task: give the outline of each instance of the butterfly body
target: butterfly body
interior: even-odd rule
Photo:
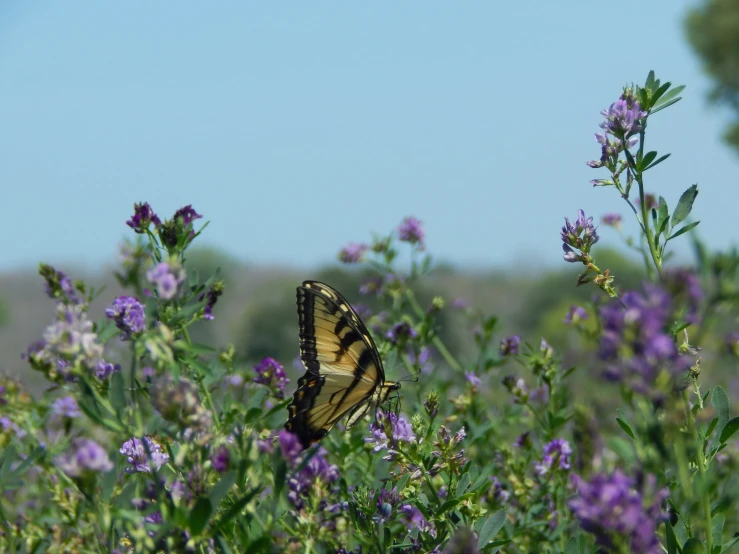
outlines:
[[[288,408],[289,416],[284,428],[296,434],[304,447],[321,440],[339,420],[348,414],[347,428],[351,427],[372,409],[384,403],[392,393],[400,388],[399,383],[386,382],[382,363],[374,342],[366,327],[352,307],[337,291],[325,284],[314,281],[305,281],[297,290],[297,301],[300,335],[300,354],[307,371],[298,381],[298,387]]]

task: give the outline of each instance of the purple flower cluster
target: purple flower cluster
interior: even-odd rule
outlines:
[[[674,299],[682,300],[685,306],[684,318],[686,322],[693,324],[700,324],[700,308],[705,295],[703,288],[699,279],[695,272],[685,268],[679,268],[666,271],[665,275],[666,279],[666,286]]]
[[[409,531],[416,530],[422,533],[428,533],[435,537],[436,533],[434,526],[426,520],[425,516],[422,513],[417,507],[410,504],[404,504],[400,509],[400,511],[405,517],[407,527]]]
[[[660,507],[668,494],[666,489],[653,493],[651,503],[646,504],[643,494],[636,490],[636,481],[617,470],[610,476],[599,474],[593,476],[589,482],[574,474],[573,480],[577,493],[576,497],[570,500],[569,507],[579,520],[583,529],[594,534],[599,545],[611,550],[619,542],[624,546],[630,547],[631,551],[647,554],[658,554],[663,552],[656,534],[657,527],[666,518]],[[647,481],[648,488],[654,489],[654,478],[650,475]]]
[[[162,222],[147,202],[134,204],[134,215],[125,223],[137,233],[145,233],[151,223],[158,227]]]
[[[109,471],[113,468],[113,464],[109,458],[107,453],[96,441],[89,439],[75,439],[72,444],[72,448],[65,454],[57,458],[56,462],[62,471],[71,477],[78,478],[88,473],[105,472]]]
[[[405,217],[397,229],[399,240],[413,244],[418,244],[420,249],[424,249],[424,230],[421,221],[414,217]]]
[[[52,404],[51,408],[53,414],[62,417],[71,418],[75,418],[81,415],[81,412],[75,398],[71,396],[65,396],[55,400]]]
[[[115,372],[120,371],[121,367],[120,364],[114,364],[107,362],[103,359],[99,361],[97,366],[95,370],[95,374],[98,379],[103,380],[107,379],[111,375]]]
[[[144,438],[145,444],[138,438],[133,438],[124,442],[119,452],[125,456],[127,461],[132,467],[125,469],[126,473],[145,472],[149,474],[154,466],[158,470],[169,461],[169,455],[163,451],[161,446],[146,435]]]
[[[409,362],[414,365],[424,374],[430,374],[433,368],[433,364],[431,358],[431,351],[429,347],[422,347],[417,357],[415,351],[411,348],[409,348],[407,353]]]
[[[479,387],[482,383],[480,379],[474,372],[470,371],[465,371],[465,378],[470,384],[473,388],[475,388]]]
[[[633,136],[641,131],[643,118],[647,117],[648,113],[642,110],[631,90],[626,90],[617,101],[612,104],[608,109],[600,111],[605,119],[599,126],[604,133],[596,133],[595,137],[597,142],[602,145],[600,159],[588,162],[589,167],[596,168],[606,166],[614,167],[619,154],[624,150],[624,141],[627,149],[633,147],[639,139]]]
[[[519,336],[514,335],[503,339],[500,344],[499,350],[500,354],[505,356],[518,354],[519,352],[521,340]]]
[[[339,251],[338,258],[342,263],[351,264],[359,262],[368,248],[367,244],[350,243]]]
[[[625,293],[621,299],[622,303],[612,302],[601,307],[600,312],[603,327],[598,354],[608,365],[604,375],[610,380],[624,382],[640,394],[651,394],[659,372],[666,371],[674,376],[688,369],[692,363],[689,356],[680,354],[673,339],[666,331],[671,321],[670,295],[657,285],[646,284],[643,293],[633,291]]]
[[[395,488],[391,489],[393,490],[381,489],[376,493],[376,515],[372,518],[378,523],[383,524],[389,521],[394,514],[396,509],[401,502],[401,497]]]
[[[588,314],[585,309],[579,306],[572,305],[565,316],[563,322],[568,325],[582,321],[588,318]]]
[[[192,205],[188,205],[182,208],[181,208],[175,212],[172,219],[175,220],[178,218],[182,218],[183,226],[186,227],[191,224],[194,220],[202,218],[202,215],[198,214],[192,207]]]
[[[211,463],[214,470],[219,473],[224,473],[229,469],[230,463],[230,453],[228,449],[225,445],[220,445],[215,451],[211,457]]]
[[[179,286],[185,281],[185,273],[183,269],[175,265],[172,265],[167,262],[161,262],[148,271],[146,275],[148,280],[154,285],[160,299],[168,300],[174,298],[178,292]]]
[[[418,336],[417,331],[412,327],[410,323],[404,321],[395,324],[392,328],[387,331],[386,336],[392,343],[394,345],[405,342]]]
[[[205,320],[213,320],[214,318],[212,311],[218,299],[223,293],[223,283],[217,283],[212,286],[204,293],[199,298],[199,302],[206,298],[206,303],[203,315]]]
[[[552,469],[555,469],[555,465],[560,469],[566,471],[570,469],[570,456],[573,452],[568,442],[563,439],[555,439],[544,446],[544,455],[542,460],[535,465],[535,469],[540,476],[545,476],[549,474]]]
[[[620,226],[622,219],[622,215],[615,213],[607,213],[602,216],[601,222],[605,225],[617,228]]]
[[[273,394],[279,398],[284,398],[285,385],[289,382],[283,367],[278,361],[268,356],[253,368],[257,375],[253,378],[253,382],[269,387]]]
[[[288,498],[296,510],[301,510],[305,505],[305,501],[310,494],[311,490],[323,487],[338,480],[339,472],[337,465],[329,464],[326,458],[327,452],[322,446],[313,449],[303,450],[297,435],[283,429],[278,435],[278,440],[282,454],[292,472],[288,478]],[[304,464],[304,456],[310,457]]]
[[[37,362],[42,360],[47,363],[51,363],[52,358],[56,357],[67,362],[71,362],[76,360],[89,369],[95,369],[103,353],[103,346],[99,344],[97,335],[93,331],[93,323],[89,320],[83,305],[67,305],[59,303],[57,307],[57,321],[49,326],[44,333],[42,342],[32,346],[34,351],[29,346],[29,358],[33,357]]]
[[[40,273],[45,281],[45,290],[47,295],[51,298],[66,304],[78,304],[82,302],[79,292],[70,278],[64,273],[48,265],[41,265]]]
[[[565,216],[565,226],[562,227],[561,234],[561,238],[563,242],[562,248],[565,253],[564,256],[565,261],[572,263],[580,261],[586,263],[589,258],[589,253],[592,246],[598,242],[599,237],[593,224],[593,218],[585,216],[584,212],[581,208],[578,212],[578,217],[573,224]],[[579,255],[573,248],[580,251]]]
[[[121,340],[129,340],[135,335],[143,331],[146,327],[146,320],[144,307],[135,297],[122,295],[115,299],[111,307],[105,310],[106,316],[110,319],[114,320],[116,327],[122,332],[120,336]]]
[[[26,431],[21,427],[6,416],[2,416],[0,419],[0,431],[4,432],[9,430],[12,431],[15,436],[20,439],[26,436]]]
[[[510,497],[510,492],[504,489],[502,485],[496,477],[492,476],[488,478],[491,482],[491,486],[488,490],[487,497],[499,504],[506,504]]]
[[[393,460],[397,453],[398,444],[402,442],[411,443],[415,442],[417,438],[413,431],[411,424],[403,417],[399,416],[392,412],[388,412],[378,409],[376,415],[376,420],[370,424],[370,437],[365,437],[364,441],[372,445],[375,452],[386,449],[388,450],[388,454],[382,458],[385,460]]]

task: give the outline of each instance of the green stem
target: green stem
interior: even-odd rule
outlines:
[[[706,469],[706,461],[701,441],[698,435],[692,411],[690,407],[687,391],[685,389],[682,394],[685,408],[689,431],[698,447],[697,458],[701,481],[705,481]],[[701,483],[700,489],[703,491],[701,495],[701,501],[703,505],[705,522],[707,552],[711,554],[713,550],[712,535],[712,523],[710,499],[705,483]]]
[[[431,342],[450,367],[457,373],[463,373],[463,368],[450,352],[442,341],[438,336],[434,336]],[[419,319],[424,319],[425,315],[424,311],[416,299],[413,292],[410,288],[406,288],[406,298]]]
[[[649,223],[649,219],[648,208],[645,199],[643,181],[640,174],[639,176],[635,171],[635,179],[639,187],[640,204],[642,219],[642,228],[645,234],[651,256],[660,278],[660,280],[664,282],[664,274],[662,269],[661,260],[655,244],[655,238],[652,233],[652,229]]]

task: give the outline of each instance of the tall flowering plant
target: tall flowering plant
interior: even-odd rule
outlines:
[[[727,553],[737,543],[736,435],[739,419],[731,417],[725,389],[703,384],[716,357],[712,331],[722,314],[736,310],[736,256],[711,253],[696,237],[697,268],[671,267],[667,245],[698,225],[689,221],[698,188],[689,186],[670,213],[666,199],[646,192],[646,172],[668,158],[646,148],[646,126],[658,112],[678,101],[681,89],[650,76],[643,87],[629,86],[602,115],[599,158],[587,164],[608,174],[592,184],[616,190],[638,224],[638,238],[626,237],[627,245],[641,252],[647,278],[637,289],[626,290],[598,253],[600,236],[610,228],[623,233],[624,217],[614,211],[602,217],[602,228],[582,209],[561,228],[564,261],[584,266],[575,284],[595,287],[591,304],[573,305],[558,317],[571,334],[579,333],[590,352],[575,368],[569,347],[509,325],[465,300],[446,295],[435,272],[424,221],[407,216],[389,233],[346,245],[337,255],[348,271],[362,267],[364,279],[357,290],[343,290],[370,329],[390,379],[404,382],[399,397],[374,411],[349,431],[339,422],[320,443],[304,449],[297,436],[283,428],[294,383],[284,359],[256,358],[232,345],[219,349],[192,341],[191,329],[219,317],[219,298],[228,291],[217,274],[204,281],[188,264],[188,250],[204,229],[193,206],[185,206],[166,220],[147,203],[136,204],[127,225],[137,239],[124,245],[116,278],[127,291],[113,298],[45,264],[39,269],[49,299],[49,326],[22,356],[50,385],[39,398],[33,398],[16,378],[0,380],[1,551],[51,552],[273,552],[530,553]],[[737,334],[718,344],[725,356],[739,354]],[[468,349],[447,342],[450,326],[467,336]],[[92,311],[93,298],[107,298],[107,309]]]

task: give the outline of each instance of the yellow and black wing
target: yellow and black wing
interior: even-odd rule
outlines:
[[[335,424],[347,413],[352,412],[348,427],[360,419],[371,406],[383,402],[391,391],[399,387],[394,383],[385,383],[382,363],[375,344],[366,327],[352,307],[337,291],[325,284],[314,281],[305,281],[297,290],[297,304],[299,320],[300,355],[307,372],[298,380],[298,387],[288,408],[289,416],[285,429],[297,434],[304,448],[322,439]]]

